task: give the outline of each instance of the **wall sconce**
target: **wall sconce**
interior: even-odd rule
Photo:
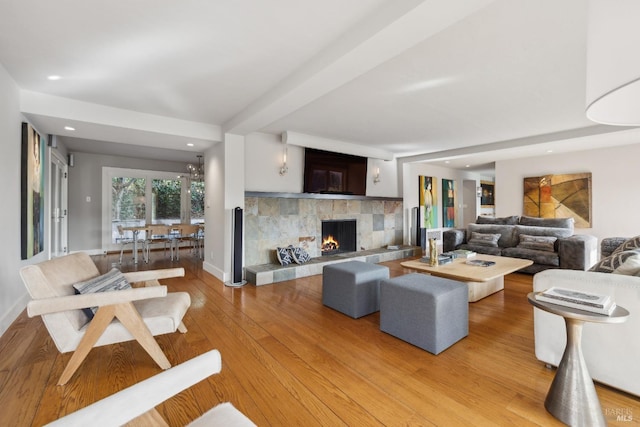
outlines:
[[[283,162],[279,172],[280,175],[283,176],[288,172],[287,159],[287,148],[286,144],[283,144]]]
[[[380,171],[379,167],[376,167],[374,176],[373,177],[373,183],[376,184],[379,182],[380,182]]]

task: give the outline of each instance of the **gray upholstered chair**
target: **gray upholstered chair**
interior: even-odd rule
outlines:
[[[109,292],[88,293],[76,295],[73,285],[101,276],[98,270],[87,253],[76,253],[37,264],[23,267],[19,273],[32,299],[27,306],[27,312],[30,317],[41,316],[47,330],[61,353],[74,352],[59,381],[59,385],[66,384],[93,347],[133,340],[137,340],[160,367],[167,370],[171,365],[153,336],[179,331],[186,332],[182,319],[190,305],[190,295],[184,292],[167,293],[167,286],[159,286],[158,279],[184,276],[184,268],[124,273],[125,277],[129,283],[145,286]],[[84,309],[97,307],[94,317],[90,319]]]
[[[46,426],[117,426],[124,425],[169,426],[154,407],[180,392],[212,375],[221,372],[221,356],[217,350],[212,350],[199,356],[103,399],[53,422]],[[204,426],[247,427],[256,426],[252,421],[228,402],[216,406],[188,425],[191,426]]]

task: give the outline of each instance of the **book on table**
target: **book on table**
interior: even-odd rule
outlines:
[[[469,250],[462,249],[459,249],[452,251],[456,258],[470,258],[476,256],[476,252]]]
[[[442,255],[445,255],[450,257],[454,259],[461,258],[470,258],[475,256],[476,252],[471,251],[467,250],[463,250],[459,249],[460,250],[456,250],[445,252],[443,252]]]
[[[466,264],[476,266],[485,267],[489,267],[495,265],[496,263],[495,261],[481,260],[477,259],[474,259],[466,261]]]
[[[441,265],[447,264],[452,262],[454,258],[453,256],[448,255],[445,253],[438,255],[438,264]]]
[[[437,259],[438,265],[442,265],[451,263],[453,261],[454,257],[449,255],[446,254],[448,253],[441,253],[443,254],[438,255]],[[430,264],[431,262],[430,257],[424,257],[420,259],[420,262],[426,263]]]
[[[590,293],[582,291],[578,291],[573,289],[568,289],[552,287],[535,295],[537,300],[573,308],[594,313],[606,315],[610,315],[617,306],[610,296]]]

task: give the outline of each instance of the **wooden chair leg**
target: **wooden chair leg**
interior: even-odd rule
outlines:
[[[115,306],[104,306],[99,308],[89,325],[84,335],[63,372],[57,384],[62,385],[66,384],[86,357],[106,328],[114,318],[115,314]]]
[[[151,333],[133,304],[131,302],[115,305],[115,315],[118,319],[142,346],[158,365],[163,369],[167,369],[172,366]]]
[[[150,426],[165,427],[169,427],[169,425],[155,408],[135,418],[125,425],[127,427],[145,427]]]
[[[187,329],[183,322],[181,321],[177,329],[183,334],[187,332]]]

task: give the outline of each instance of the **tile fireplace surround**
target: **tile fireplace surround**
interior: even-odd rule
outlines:
[[[356,249],[361,250],[377,249],[391,245],[402,245],[403,235],[403,204],[401,198],[383,198],[358,196],[316,194],[265,193],[247,193],[245,197],[244,224],[245,266],[251,266],[278,262],[273,251],[278,247],[291,245],[303,247],[312,257],[321,257],[321,221],[331,219],[355,219],[357,224]]]

